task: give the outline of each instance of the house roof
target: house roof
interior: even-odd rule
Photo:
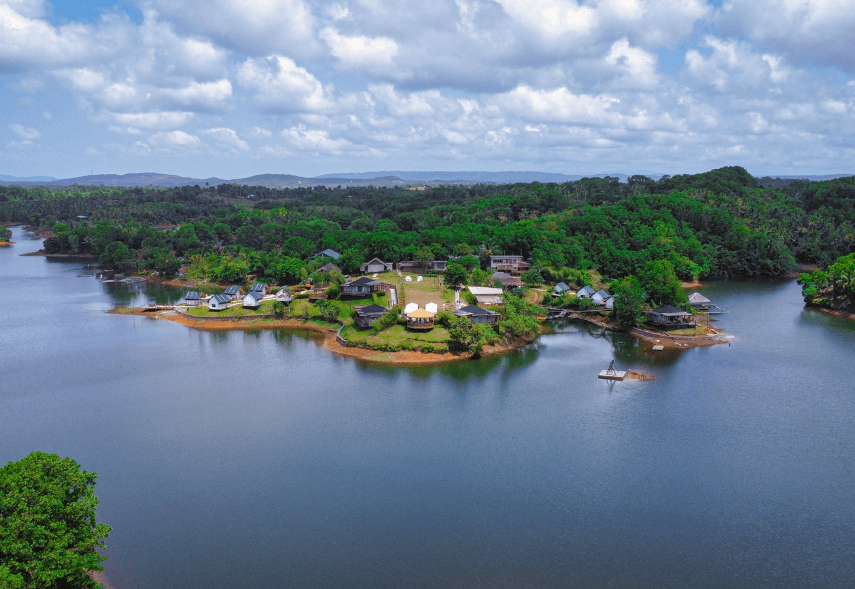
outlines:
[[[249,296],[257,300],[261,300],[263,299],[263,295],[258,291],[251,291],[245,296]]]
[[[367,277],[362,277],[360,278],[343,284],[342,286],[365,286],[377,283],[377,281]]]
[[[319,270],[327,272],[336,271],[341,271],[339,267],[332,262],[328,262],[328,263],[321,267]]]
[[[690,315],[690,313],[683,311],[676,307],[672,305],[666,305],[652,310],[651,309],[650,313],[659,315],[668,316],[686,316]]]
[[[231,297],[226,294],[219,294],[212,297],[209,302],[218,304],[222,304],[231,302]]]
[[[433,318],[435,315],[426,310],[422,309],[418,309],[412,312],[408,316],[408,318],[412,318],[416,319],[421,318]]]
[[[228,295],[235,295],[239,294],[240,290],[240,286],[230,286],[225,289],[223,294]]]
[[[389,310],[385,307],[377,304],[374,304],[363,307],[354,309],[357,314],[373,314],[384,313]]]
[[[264,290],[267,286],[267,284],[258,282],[258,283],[253,284],[253,285],[250,290],[253,291],[260,291]]]
[[[555,291],[562,292],[570,290],[570,288],[565,282],[561,282],[557,284],[556,284],[554,288],[552,289]]]
[[[497,314],[496,312],[480,308],[475,305],[469,305],[456,311],[455,314],[459,314],[482,315],[492,315]]]
[[[377,262],[385,265],[386,263],[382,260],[376,257],[375,257],[362,265],[367,265],[373,263],[373,262]]]
[[[595,294],[599,295],[604,298],[608,298],[612,296],[608,293],[608,292],[603,289],[599,289]]]
[[[499,305],[503,304],[503,299],[501,295],[475,295],[477,301],[481,304],[494,304]]]
[[[711,302],[710,300],[699,293],[695,292],[689,296],[689,303],[694,304],[706,304]]]
[[[487,287],[469,286],[468,289],[472,294],[476,296],[483,295],[499,295],[503,294],[503,290],[501,288]]]
[[[504,255],[498,254],[496,255],[492,255],[490,256],[491,260],[494,258],[502,258],[517,259],[521,259],[524,257],[520,255]]]
[[[197,291],[190,291],[185,295],[184,299],[187,300],[199,300],[203,297],[201,297],[201,293]]]
[[[314,255],[313,257],[324,256],[330,257],[336,260],[340,258],[342,254],[339,253],[331,249],[326,249]]]
[[[591,286],[587,285],[578,290],[577,293],[583,293],[588,295],[589,296],[594,295],[595,291]]]

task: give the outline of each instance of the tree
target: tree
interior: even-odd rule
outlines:
[[[333,322],[337,320],[340,309],[340,305],[337,301],[326,299],[318,300],[317,306],[321,316],[326,321]]]
[[[135,257],[126,244],[120,241],[114,241],[109,244],[100,255],[99,259],[99,263],[110,268],[116,269],[124,272],[132,270],[135,266]]]
[[[468,273],[463,265],[453,262],[448,264],[445,274],[445,283],[450,286],[453,287],[459,284],[465,285],[469,279]]]
[[[12,236],[12,231],[6,227],[4,227],[0,226],[0,241],[10,241]]]
[[[647,297],[637,278],[633,276],[629,276],[618,282],[615,289],[616,297],[614,300],[614,317],[623,328],[630,328],[638,326],[643,320],[643,316],[641,312],[642,305]]]
[[[92,589],[100,587],[86,572],[104,570],[98,563],[106,559],[97,552],[105,546],[103,541],[111,530],[109,526],[96,522],[97,497],[92,493],[97,474],[82,471],[74,460],[40,452],[34,452],[17,462],[10,462],[0,470],[0,571],[0,586],[25,589]]]

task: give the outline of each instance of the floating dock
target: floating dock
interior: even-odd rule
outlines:
[[[626,373],[622,370],[603,370],[596,378],[603,378],[607,380],[622,380],[626,378]]]

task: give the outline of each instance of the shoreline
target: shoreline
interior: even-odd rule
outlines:
[[[162,319],[202,331],[232,331],[262,329],[283,329],[311,331],[323,337],[322,346],[329,351],[339,355],[369,362],[384,364],[416,365],[439,364],[478,359],[466,352],[445,352],[441,353],[410,351],[387,352],[356,347],[343,346],[336,339],[336,331],[301,319],[286,319],[278,320],[260,319],[256,321],[209,321],[188,319],[173,311],[146,311],[142,309],[121,310],[117,308],[106,312],[110,314],[146,317],[152,319]],[[479,357],[488,357],[516,350],[518,346],[486,346]]]

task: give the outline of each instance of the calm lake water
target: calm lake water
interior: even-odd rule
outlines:
[[[855,574],[855,324],[804,309],[795,282],[716,283],[701,292],[730,312],[717,325],[736,336],[733,345],[654,354],[632,339],[568,324],[527,349],[500,358],[430,367],[377,367],[327,353],[311,334],[280,331],[204,333],[162,320],[105,315],[114,305],[179,299],[182,293],[97,282],[84,262],[18,256],[42,245],[16,228],[13,248],[0,248],[0,463],[19,459],[34,449],[70,456],[98,475],[99,519],[112,526],[105,571],[114,589],[327,587],[484,588],[610,587],[675,588],[854,587]],[[632,366],[657,375],[655,382],[608,383],[595,378],[614,356],[619,367]]]

